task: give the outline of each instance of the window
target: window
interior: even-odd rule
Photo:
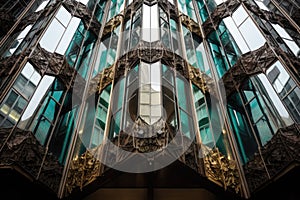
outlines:
[[[156,41],[160,39],[159,28],[159,19],[158,4],[157,4],[150,6],[143,4],[142,10],[143,9],[142,28],[142,38],[143,40],[148,42],[152,42]]]
[[[197,22],[197,17],[196,19],[195,11],[193,5],[193,1],[191,0],[178,0],[178,7],[181,12],[188,16],[196,22]]]
[[[18,122],[21,116],[36,88],[41,78],[39,74],[30,63],[26,63],[26,64],[14,83],[6,98],[2,103],[0,107],[0,127],[3,126],[5,127],[14,125]]]
[[[13,55],[11,54],[15,54],[14,53],[25,38],[29,31],[31,30],[32,26],[33,25],[29,25],[22,31],[21,31],[17,37],[13,42],[9,48],[3,55],[3,57],[7,57]]]
[[[296,83],[293,80],[283,66],[279,61],[276,61],[267,71],[267,76],[270,82],[273,86],[276,92],[279,96],[281,100],[286,106],[293,118],[297,123],[300,123],[300,90]]]
[[[44,34],[40,42],[41,47],[45,48],[47,51],[51,52],[55,52],[59,53],[63,55],[67,49],[68,45],[71,41],[74,34],[80,22],[80,19],[75,17],[72,18],[71,14],[62,6],[59,10]]]
[[[93,71],[93,77],[95,76],[105,68],[106,68],[114,64],[117,54],[118,43],[120,34],[120,26],[118,26],[113,32],[108,35],[104,37],[100,44],[100,48],[99,48],[96,62],[95,67]]]

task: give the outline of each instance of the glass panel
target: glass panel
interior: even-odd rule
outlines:
[[[119,135],[121,128],[120,126],[121,122],[120,124],[121,120],[121,111],[117,112],[113,117],[112,115],[110,126],[110,131],[109,138],[111,139],[117,136],[118,135]]]
[[[47,1],[43,1],[35,11],[35,12],[39,12],[39,11],[44,9],[48,3],[50,1],[48,0]]]
[[[188,110],[187,103],[187,99],[188,97],[186,96],[187,92],[189,91],[186,90],[184,81],[180,78],[176,78],[176,82],[178,94],[181,98],[178,98],[179,104],[179,106],[185,110]],[[180,94],[186,94],[184,95],[180,95]]]
[[[51,123],[43,116],[42,116],[40,121],[39,122],[38,126],[34,129],[35,135],[35,136],[39,142],[43,145],[45,144],[51,129]]]
[[[36,90],[27,107],[23,115],[22,114],[21,122],[22,124],[27,122],[28,121],[30,121],[30,119],[46,93],[48,90],[48,89],[53,82],[55,77],[47,76],[48,75],[44,76]],[[21,124],[18,126],[26,128],[25,127],[25,125],[21,125]]]
[[[244,8],[242,7],[244,6],[240,6],[232,15],[232,19],[234,20],[238,27],[248,16],[248,15]]]
[[[231,123],[232,128],[233,128],[238,145],[240,153],[240,155],[244,164],[248,162],[253,156],[254,154],[257,150],[258,146],[256,142],[255,137],[252,132],[250,128],[250,125],[245,114],[243,109],[241,100],[237,94],[233,94],[228,100],[228,111]]]
[[[45,48],[48,51],[52,53],[53,53],[60,40],[61,36],[62,36],[65,29],[58,21],[59,20],[54,19],[53,20],[45,33],[42,38],[40,42],[41,47]]]
[[[191,117],[185,112],[182,110],[180,110],[180,115],[181,129],[184,135],[191,139],[193,138],[194,130],[193,125],[193,121]]]
[[[143,4],[143,11],[142,28],[143,32],[142,33],[142,39],[148,42],[153,42],[159,40],[159,19],[158,8],[157,4],[156,4],[152,6],[151,7],[145,4]]]
[[[263,46],[266,41],[264,37],[263,37],[261,33],[258,29],[257,27],[249,17],[240,27],[240,30],[246,41],[248,45],[251,50],[255,50],[262,46]],[[249,34],[249,30],[251,30],[251,34]]]
[[[62,6],[61,7],[58,12],[57,11],[56,17],[62,24],[63,25],[66,27],[68,24],[71,18],[71,14]]]
[[[195,21],[197,22],[197,20],[194,9],[193,5],[193,1],[191,0],[178,0],[178,6],[179,10],[185,14],[186,15],[187,15]]]
[[[72,39],[77,28],[81,20],[79,18],[74,17],[71,21],[66,30],[56,50],[54,51],[60,54],[64,55],[65,52]]]

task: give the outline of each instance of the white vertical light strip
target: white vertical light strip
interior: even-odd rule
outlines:
[[[143,4],[143,10],[142,29],[142,38],[144,41],[151,42],[158,41],[160,38],[159,21],[158,4],[156,4],[152,6],[151,7],[145,4]]]
[[[151,42],[152,42],[156,41],[160,39],[159,21],[158,4],[153,5],[150,9],[152,11],[150,12],[151,18],[150,16],[151,28]]]
[[[145,4],[143,4],[143,9],[142,26],[142,39],[145,41],[150,42],[151,40],[151,35],[150,31],[151,27],[151,10],[149,6]]]

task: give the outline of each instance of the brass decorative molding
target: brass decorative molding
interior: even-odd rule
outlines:
[[[96,152],[94,151],[98,151],[98,148],[92,150],[88,150],[80,156],[76,156],[71,162],[69,169],[66,183],[65,188],[67,193],[70,194],[73,190],[74,188],[78,187],[81,189],[96,179],[100,174],[100,169],[101,165],[99,160],[94,156],[96,156]]]
[[[104,38],[107,34],[113,33],[112,32],[122,23],[124,16],[121,14],[119,14],[117,15],[108,21],[105,25],[103,32],[103,34],[102,34]]]
[[[110,84],[112,83],[114,76],[114,65],[112,65],[108,67],[103,69],[102,71],[90,80],[89,85],[88,92],[88,96],[92,95],[96,93],[100,94],[102,91],[104,89]]]
[[[201,32],[201,30],[199,24],[194,21],[194,20],[187,16],[182,13],[180,13],[180,17],[182,24],[186,26],[191,32],[197,35],[201,38],[203,38]]]
[[[224,155],[221,154],[217,148],[213,149],[209,149],[206,147],[204,147],[204,165],[206,176],[212,181],[218,184],[223,187],[224,187],[225,190],[234,190],[238,194],[241,190],[241,184],[238,170],[236,161],[229,159]]]
[[[200,88],[203,94],[207,93],[208,91],[209,93],[209,90],[203,75],[205,74],[203,73],[199,70],[200,69],[194,67],[191,65],[189,65],[189,71],[190,79],[194,84]]]

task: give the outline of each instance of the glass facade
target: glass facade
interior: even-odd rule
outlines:
[[[218,186],[243,198],[249,198],[268,181],[274,180],[279,173],[300,156],[291,156],[292,150],[299,148],[300,112],[300,46],[299,5],[298,1],[258,0],[239,1],[221,0],[180,0],[176,1],[120,0],[86,0],[62,1],[50,0],[10,1],[0,4],[0,25],[4,27],[0,34],[0,134],[0,165],[8,165],[12,159],[28,174],[51,189],[60,198],[67,197],[78,188],[82,189],[96,183],[112,168],[121,171],[118,167],[132,162],[131,157],[145,159],[140,163],[135,163],[131,167],[139,172],[149,172],[150,165],[154,171],[165,167],[174,162],[180,162],[196,172]],[[12,143],[20,146],[28,156],[19,151],[12,157],[7,156]],[[36,162],[25,160],[31,156],[39,157]],[[30,138],[30,142],[24,139],[16,143],[14,138]],[[261,175],[253,176],[259,168]],[[285,148],[280,153],[276,149]]]

